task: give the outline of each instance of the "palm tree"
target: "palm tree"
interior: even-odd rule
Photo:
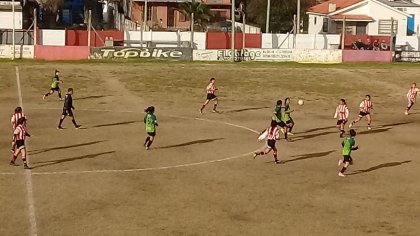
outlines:
[[[186,15],[189,20],[191,20],[192,16],[193,13],[194,15],[194,25],[198,25],[202,31],[206,28],[206,23],[209,21],[212,14],[209,7],[205,4],[200,1],[201,2],[197,2],[194,0],[191,1],[193,2],[185,2],[181,4],[181,9],[182,13]]]

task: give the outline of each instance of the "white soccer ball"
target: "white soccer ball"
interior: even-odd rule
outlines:
[[[304,100],[300,99],[298,101],[298,105],[302,106],[303,104],[304,106]]]

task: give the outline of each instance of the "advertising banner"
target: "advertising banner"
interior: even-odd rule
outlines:
[[[20,58],[29,59],[33,59],[34,57],[34,46],[32,45],[16,45],[15,48],[15,58],[17,58],[22,59]],[[13,56],[13,46],[11,45],[0,45],[0,58],[12,58]]]
[[[242,61],[292,61],[292,50],[286,49],[246,49],[244,50],[235,50],[235,60]],[[224,49],[225,50],[194,50],[193,56],[193,60],[200,61],[232,61],[232,51]]]
[[[100,48],[92,48],[90,58],[93,59],[151,59],[174,60],[192,60],[192,48],[150,48],[128,47],[102,47]]]
[[[400,62],[420,62],[420,51],[396,51],[395,54],[395,61]]]

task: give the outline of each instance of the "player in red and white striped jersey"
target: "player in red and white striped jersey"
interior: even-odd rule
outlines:
[[[30,137],[30,135],[27,130],[26,127],[26,118],[24,117],[20,117],[22,118],[19,118],[16,124],[16,128],[15,128],[14,132],[16,143],[16,149],[13,154],[12,158],[10,162],[10,165],[16,165],[15,162],[19,154],[23,155],[22,156],[22,160],[24,164],[24,169],[29,169],[29,167],[27,163],[26,154],[27,154],[25,145],[25,141],[26,137]]]
[[[21,118],[24,117],[26,118],[21,107],[16,107],[14,111],[14,113],[11,118],[11,123],[13,132],[15,130],[17,125],[17,121]],[[12,141],[12,146],[11,151],[14,152],[16,143],[15,142],[15,136],[13,136]]]
[[[342,138],[345,132],[344,127],[348,120],[349,112],[345,99],[341,99],[340,102],[340,103],[337,107],[335,113],[334,118],[337,118],[337,127],[340,131],[340,137]]]
[[[278,164],[280,163],[277,157],[277,149],[275,145],[280,136],[279,135],[279,130],[277,126],[277,122],[274,120],[272,120],[271,123],[270,127],[269,127],[260,134],[267,132],[267,143],[265,147],[260,150],[257,150],[254,154],[254,159],[259,155],[264,155],[268,154],[272,149],[273,151],[274,163]]]
[[[371,119],[372,121],[371,113],[373,106],[370,95],[366,95],[365,100],[362,101],[359,106],[360,110],[358,118],[353,121],[349,126],[349,128],[350,128],[355,125],[355,123],[359,122],[365,115],[368,121],[368,127],[367,127],[370,131],[371,127]]]
[[[408,115],[410,110],[416,101],[417,94],[420,93],[420,89],[416,87],[416,83],[413,83],[410,89],[407,94],[408,101],[408,105],[405,112],[405,115]]]
[[[210,82],[206,88],[207,92],[207,95],[205,103],[202,106],[199,110],[202,115],[204,109],[206,106],[210,101],[214,101],[214,106],[212,111],[215,113],[218,111],[216,110],[218,103],[218,99],[215,93],[218,89],[217,88],[215,85],[215,78],[211,78],[210,81]]]

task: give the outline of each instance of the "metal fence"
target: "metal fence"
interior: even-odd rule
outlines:
[[[15,44],[20,45],[33,45],[34,43],[34,34],[33,30],[28,31],[26,30],[15,30]],[[12,45],[13,41],[13,34],[12,30],[9,29],[5,30],[0,29],[0,44]]]

